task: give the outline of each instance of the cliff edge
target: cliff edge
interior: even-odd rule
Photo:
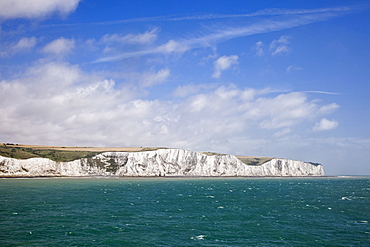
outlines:
[[[157,149],[159,150],[135,152],[104,152],[89,158],[82,158],[71,161],[56,161],[46,158],[40,158],[18,159],[0,156],[0,177],[55,177],[96,176],[118,176],[122,177],[126,176],[141,177],[169,176],[176,177],[191,176],[208,177],[219,176],[252,177],[257,176],[261,177],[312,176],[324,176],[323,166],[320,164],[286,159],[272,158],[262,164],[250,165],[245,163],[240,159],[233,155],[208,154],[180,149]]]

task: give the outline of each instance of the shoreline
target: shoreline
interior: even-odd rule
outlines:
[[[370,175],[339,175],[337,176],[161,176],[163,177],[155,176],[18,176],[8,177],[0,176],[0,179],[122,179],[122,180],[126,179],[131,180],[135,179],[160,180],[175,180],[196,179],[200,180],[213,179],[341,179],[370,178]]]

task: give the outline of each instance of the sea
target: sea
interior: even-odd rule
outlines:
[[[52,178],[0,179],[0,246],[370,246],[370,177],[322,177],[318,178]]]

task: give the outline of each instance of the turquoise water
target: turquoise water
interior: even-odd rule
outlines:
[[[345,178],[243,179],[160,179],[102,178],[56,179],[0,179],[0,246],[370,246],[370,178]]]

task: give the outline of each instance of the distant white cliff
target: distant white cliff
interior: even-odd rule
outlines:
[[[197,152],[179,149],[159,149],[155,151],[131,152],[108,152],[102,153],[91,158],[84,158],[68,162],[58,162],[44,158],[16,159],[0,156],[0,177],[28,177],[51,176],[55,177],[64,176],[128,176],[141,177],[164,176],[199,176],[203,177],[222,176],[248,176],[252,177],[257,176],[263,177],[286,176],[324,176],[323,165],[293,160],[274,158],[267,162],[261,165],[246,165],[234,155],[208,155]]]

